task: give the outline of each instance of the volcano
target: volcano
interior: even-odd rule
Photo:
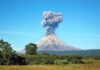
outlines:
[[[38,53],[39,51],[44,52],[48,51],[46,52],[51,51],[62,51],[75,50],[81,50],[78,48],[76,48],[67,44],[64,43],[64,42],[57,38],[56,33],[55,35],[55,30],[58,26],[58,24],[62,21],[63,17],[62,19],[62,14],[60,13],[54,13],[50,11],[46,12],[44,12],[43,15],[42,25],[46,30],[46,32],[43,38],[42,37],[42,41],[41,39],[37,44],[38,50],[37,48]]]
[[[81,50],[79,49],[66,44],[62,41],[58,39],[55,35],[51,34],[53,35],[48,35],[44,36],[42,40],[40,40],[37,44],[38,48],[37,51],[61,51],[74,50]]]

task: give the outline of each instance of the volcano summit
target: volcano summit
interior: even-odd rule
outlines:
[[[45,28],[46,32],[42,40],[40,40],[37,44],[38,49],[36,50],[39,51],[43,52],[50,51],[61,51],[74,50],[81,50],[79,49],[66,44],[62,41],[57,38],[55,34],[55,30],[58,26],[60,22],[61,23],[63,19],[63,15],[60,13],[56,13],[49,11],[47,11],[43,13],[43,17],[42,21],[41,25],[42,23],[43,28]]]

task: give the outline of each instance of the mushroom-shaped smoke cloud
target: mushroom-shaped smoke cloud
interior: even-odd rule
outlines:
[[[47,12],[43,12],[43,16],[42,25],[46,30],[46,35],[49,35],[54,34],[55,30],[55,28],[57,28],[59,24],[63,19],[63,17],[61,13],[56,13],[49,11],[45,11]]]

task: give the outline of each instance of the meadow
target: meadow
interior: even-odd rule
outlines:
[[[72,64],[58,65],[23,65],[19,66],[17,65],[13,66],[15,65],[11,66],[0,66],[0,70],[100,70],[100,60],[95,60],[90,59],[86,60],[83,60],[87,62],[86,64]]]

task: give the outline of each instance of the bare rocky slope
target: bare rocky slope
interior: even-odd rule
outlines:
[[[37,51],[62,51],[75,50],[81,50],[78,48],[76,48],[66,44],[62,41],[57,38],[54,34],[49,34],[51,35],[45,35],[42,40],[41,40],[37,43],[37,47],[38,47]]]

